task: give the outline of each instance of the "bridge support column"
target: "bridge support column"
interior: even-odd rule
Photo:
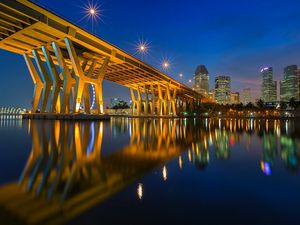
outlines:
[[[34,113],[37,111],[39,102],[44,85],[35,68],[32,61],[27,53],[26,53],[23,55],[27,66],[32,79],[34,84],[34,89],[32,107],[32,112]]]
[[[177,115],[176,102],[177,89],[174,89],[172,96],[170,90],[169,86],[168,85],[167,89],[168,105],[169,110],[168,108],[168,110],[169,114],[173,114],[171,115],[175,116]]]
[[[103,101],[103,97],[102,84],[105,74],[107,70],[110,59],[109,57],[106,57],[103,62],[102,65],[99,70],[98,74],[96,75],[97,83],[95,86],[96,104],[98,109],[98,113],[101,114],[105,113],[104,112]]]
[[[158,90],[159,106],[159,115],[167,115],[167,95],[166,92],[164,96],[163,93],[162,89],[160,85],[158,85]]]
[[[137,99],[134,92],[134,89],[130,88],[130,90],[132,101],[132,114],[135,115],[141,115],[141,93],[139,89],[139,88],[138,86],[137,95]]]
[[[60,48],[56,42],[53,42],[52,45],[53,49],[57,59],[59,67],[60,67],[61,73],[63,76],[63,91],[61,107],[61,112],[64,113],[70,113],[70,96],[72,87],[75,85],[75,81],[72,76],[72,75],[67,66],[63,56]]]
[[[92,75],[94,71],[94,66],[92,66],[90,71],[89,71],[87,77],[85,74],[80,63],[80,61],[75,49],[71,40],[67,38],[64,39],[66,45],[67,51],[68,51],[75,74],[76,85],[75,92],[75,102],[73,106],[73,112],[79,112],[81,102],[84,90],[89,84],[94,85],[95,85],[95,94],[96,96],[99,113],[103,113],[103,108],[102,85],[102,81],[104,77],[104,75],[106,71],[109,60],[108,58],[105,59],[103,64],[98,75],[95,76],[97,77],[92,77]],[[86,112],[90,112],[90,108],[85,108]],[[89,92],[86,89],[85,92]]]
[[[36,63],[37,66],[41,76],[44,86],[42,94],[42,105],[41,112],[46,112],[49,98],[52,87],[52,81],[43,63],[39,54],[36,49],[33,49],[32,52],[34,56]]]
[[[155,116],[155,111],[158,99],[157,98],[156,94],[154,90],[154,86],[152,83],[151,88],[151,101],[150,108],[152,117],[154,114]],[[159,113],[159,108],[158,110],[158,115]]]
[[[46,46],[42,46],[42,50],[45,58],[46,59],[46,63],[52,79],[53,83],[53,89],[51,99],[51,107],[50,111],[53,113],[59,113],[60,111],[60,90],[62,86],[63,88],[63,81],[57,71],[54,63]]]
[[[144,114],[147,115],[149,114],[149,91],[146,86],[145,84],[144,89],[145,95],[145,99],[143,100],[144,106]]]

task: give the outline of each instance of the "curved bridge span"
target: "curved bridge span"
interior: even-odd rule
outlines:
[[[133,104],[133,113],[137,115],[175,115],[187,110],[191,111],[202,102],[206,100],[203,96],[158,70],[139,60],[113,45],[73,24],[42,7],[27,0],[1,0],[0,5],[0,48],[12,52],[23,55],[34,84],[34,92],[32,112],[36,111],[40,106],[41,112],[62,113],[76,113],[82,108],[87,113],[91,113],[90,85],[94,87],[96,114],[103,114],[102,80],[108,80],[129,88]]]

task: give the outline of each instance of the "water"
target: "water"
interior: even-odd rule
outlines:
[[[118,118],[108,122],[85,122],[23,121],[17,118],[4,118],[0,117],[0,224],[66,224],[71,225],[82,224],[86,225],[107,224],[278,224],[299,224],[300,182],[299,176],[300,156],[300,123],[292,120],[205,119],[175,120],[159,119],[155,120]]]

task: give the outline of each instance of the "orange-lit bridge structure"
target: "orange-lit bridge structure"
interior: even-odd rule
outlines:
[[[129,88],[131,93],[133,114],[138,115],[175,115],[187,110],[192,110],[199,105],[201,101],[206,101],[204,97],[189,87],[175,80],[169,76],[130,55],[120,49],[73,24],[42,7],[27,0],[0,0],[0,48],[12,52],[23,55],[34,84],[34,91],[32,113],[39,109],[44,113],[76,113],[82,110],[89,114],[92,113],[103,114],[102,80],[107,80]],[[95,100],[95,108],[91,107],[91,86]]]

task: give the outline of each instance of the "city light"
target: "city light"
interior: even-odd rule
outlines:
[[[183,76],[182,72],[181,74],[180,72],[179,77],[182,78]]]
[[[167,179],[167,171],[166,166],[164,166],[162,172],[163,180],[166,181]]]
[[[165,60],[164,60],[162,64],[163,69],[167,70],[168,68],[169,70],[170,65],[169,61]]]
[[[143,184],[141,183],[138,184],[137,192],[138,198],[141,200],[143,197]]]
[[[147,54],[148,54],[150,46],[149,42],[143,40],[139,40],[137,44],[136,45],[136,54],[139,54],[143,56]]]
[[[83,7],[84,11],[84,16],[80,21],[87,18],[89,20],[91,20],[92,24],[92,34],[94,31],[94,22],[96,22],[100,19],[101,20],[101,14],[100,5],[98,3],[94,3],[93,1],[91,2],[89,2]]]

